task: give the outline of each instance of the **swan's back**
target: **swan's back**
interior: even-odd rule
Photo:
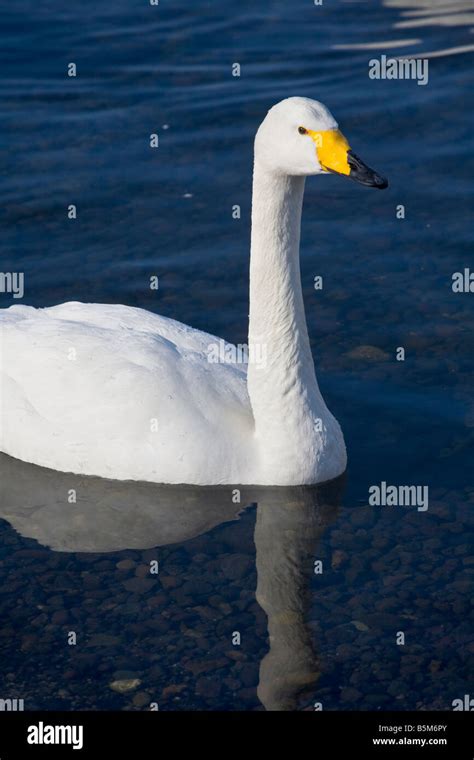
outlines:
[[[232,482],[233,469],[240,466],[238,436],[247,437],[253,423],[247,394],[245,365],[213,364],[208,361],[209,346],[220,339],[178,322],[137,308],[118,305],[81,304],[73,302],[43,309],[17,305],[0,312],[1,337],[0,348],[1,387],[8,404],[2,404],[3,425],[0,435],[2,450],[18,458],[56,469],[123,479],[145,479],[160,482],[199,482],[199,473],[209,470],[209,457],[214,457],[217,482]]]

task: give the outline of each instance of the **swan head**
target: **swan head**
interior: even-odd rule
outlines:
[[[267,170],[280,175],[304,176],[333,173],[345,176],[363,185],[383,189],[388,186],[388,181],[366,165],[352,150],[344,135],[340,132],[336,121],[326,106],[316,100],[300,97],[291,97],[279,102],[270,109],[258,130],[255,140],[255,157]]]

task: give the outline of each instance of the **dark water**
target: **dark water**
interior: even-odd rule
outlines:
[[[154,310],[236,342],[245,342],[248,310],[248,244],[253,133],[270,105],[284,97],[305,94],[328,104],[357,153],[390,179],[390,190],[377,194],[335,177],[314,178],[307,183],[302,238],[302,272],[309,329],[322,392],[344,430],[349,456],[347,478],[329,494],[319,488],[242,492],[240,505],[233,503],[231,489],[174,492],[64,477],[2,459],[1,558],[0,698],[25,698],[25,709],[147,709],[155,701],[161,709],[312,709],[316,701],[326,709],[448,709],[472,684],[472,446],[474,439],[472,293],[452,293],[451,275],[472,263],[472,226],[468,225],[474,150],[470,107],[472,51],[474,20],[468,4],[405,2],[329,2],[317,8],[308,1],[161,3],[156,9],[139,0],[67,4],[52,0],[35,7],[22,0],[2,13],[1,91],[3,106],[0,117],[2,249],[1,270],[25,272],[25,303],[40,306],[73,300],[126,303]],[[368,79],[368,59],[381,55],[429,54],[429,83]],[[429,486],[429,510],[367,506],[369,486],[382,482]],[[109,684],[126,679],[137,683],[119,695]],[[149,276],[160,277],[159,293],[149,291]],[[68,204],[77,204],[78,220],[67,220]],[[313,291],[314,275],[324,276],[324,290]],[[67,63],[77,63],[78,77],[66,77]],[[149,148],[149,134],[157,132],[159,149]],[[232,219],[232,205],[241,204],[242,219]],[[79,494],[76,506],[67,503],[71,487]],[[230,75],[233,62],[241,63],[241,78]],[[405,362],[394,360],[399,346],[406,348]],[[148,573],[154,559],[159,559],[159,576]],[[398,204],[405,205],[405,220],[395,218]],[[66,642],[70,630],[78,634],[75,647]],[[316,560],[323,560],[323,574],[313,573]],[[405,646],[395,644],[399,632],[405,632]],[[2,294],[2,307],[15,302]]]

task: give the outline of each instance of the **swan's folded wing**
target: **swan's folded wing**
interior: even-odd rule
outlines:
[[[177,467],[177,458],[189,463],[209,454],[214,444],[230,454],[233,438],[250,429],[252,422],[246,387],[244,365],[210,364],[207,353],[209,342],[219,340],[176,322],[131,307],[84,304],[66,304],[46,309],[16,306],[1,312],[1,386],[2,420],[0,443],[3,451],[19,458],[58,469],[117,477],[149,479],[149,470],[158,468],[155,479],[160,481],[160,474]]]

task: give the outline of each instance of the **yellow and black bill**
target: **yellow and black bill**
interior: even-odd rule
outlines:
[[[344,135],[337,129],[322,131],[305,130],[311,137],[315,144],[317,157],[321,167],[325,171],[346,176],[362,185],[381,189],[385,189],[388,185],[388,181],[364,163],[352,150]]]

